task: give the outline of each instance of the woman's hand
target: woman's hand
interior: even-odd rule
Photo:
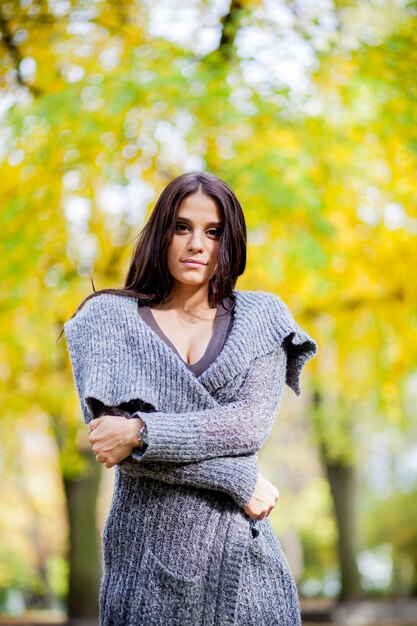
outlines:
[[[258,475],[258,480],[253,494],[251,499],[243,508],[247,515],[252,519],[256,519],[261,520],[268,515],[275,506],[279,496],[279,491],[275,486],[259,474]]]
[[[92,445],[92,450],[95,455],[98,462],[103,463],[109,469],[130,455],[132,451],[138,444],[138,433],[143,423],[142,419],[138,418],[132,418],[130,419],[119,416],[110,416],[104,415],[89,422],[89,440]]]

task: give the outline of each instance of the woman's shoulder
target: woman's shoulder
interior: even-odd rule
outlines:
[[[244,316],[251,321],[254,326],[258,326],[265,330],[269,328],[273,333],[283,337],[292,332],[298,332],[299,326],[289,307],[283,299],[275,293],[261,290],[252,290],[250,291],[235,291],[236,296]]]
[[[258,307],[264,310],[269,310],[272,312],[281,312],[281,313],[289,311],[288,307],[284,301],[275,293],[262,290],[234,290],[236,297],[244,306],[253,307]]]
[[[246,319],[246,327],[256,338],[257,344],[261,347],[262,351],[266,352],[279,345],[285,348],[287,355],[287,363],[286,382],[298,396],[301,392],[300,383],[300,374],[303,367],[317,352],[317,343],[304,330],[295,319],[286,303],[276,294],[263,291],[248,291],[239,293],[238,298],[248,312]]]
[[[137,301],[134,297],[123,295],[119,295],[112,293],[97,293],[88,298],[74,316],[69,319],[63,326],[67,330],[73,326],[77,326],[86,324],[91,325],[98,323],[102,323],[104,319],[108,322],[119,320],[127,314],[131,314],[137,306]]]

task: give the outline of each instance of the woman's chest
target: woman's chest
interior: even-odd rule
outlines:
[[[186,322],[180,320],[169,312],[153,310],[152,315],[159,328],[165,337],[184,361],[189,364],[193,364],[199,361],[205,353],[212,337],[215,323],[215,318],[209,319],[202,319],[191,322]]]

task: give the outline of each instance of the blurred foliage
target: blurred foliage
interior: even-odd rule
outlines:
[[[187,170],[208,169],[227,181],[236,192],[244,207],[248,228],[248,267],[237,288],[273,291],[286,300],[300,323],[319,343],[319,354],[303,375],[304,390],[319,390],[323,402],[309,415],[308,446],[323,445],[328,456],[354,466],[366,459],[371,437],[394,426],[400,429],[404,443],[415,424],[414,381],[417,351],[416,284],[412,268],[417,266],[417,206],[414,192],[417,152],[415,63],[417,38],[416,3],[335,2],[322,11],[319,3],[287,2],[277,15],[262,1],[233,2],[217,14],[209,2],[197,2],[189,42],[176,36],[174,23],[169,36],[154,31],[159,11],[150,2],[12,1],[0,4],[0,103],[3,113],[0,123],[2,268],[0,366],[2,412],[2,464],[11,487],[5,501],[13,503],[13,475],[27,470],[19,455],[24,430],[50,432],[60,452],[51,465],[65,477],[82,477],[86,469],[78,451],[88,445],[76,398],[64,342],[55,343],[64,323],[91,289],[90,273],[97,288],[122,285],[133,241],[160,191],[170,178]],[[306,576],[334,565],[335,530],[330,511],[330,496],[314,461],[299,461],[306,478],[315,466],[316,479],[298,485],[292,505],[305,550]],[[410,494],[393,493],[396,519],[387,518],[377,509],[361,510],[368,521],[368,545],[388,538],[398,556],[416,545],[417,530],[407,502]],[[278,56],[292,42],[309,57],[307,88],[301,90],[275,73],[286,61]],[[0,548],[9,567],[0,571],[2,584],[18,584],[38,568],[34,562],[23,572],[26,548],[10,547],[2,538]],[[218,37],[211,49],[202,50],[200,39],[214,24]],[[41,559],[54,558],[63,547],[53,543]],[[26,512],[32,524],[38,513]],[[2,513],[1,524],[7,526],[7,517]]]

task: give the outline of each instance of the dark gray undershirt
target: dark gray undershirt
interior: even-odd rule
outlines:
[[[220,352],[232,327],[233,313],[233,309],[230,308],[232,303],[231,298],[225,299],[226,307],[221,302],[217,306],[217,310],[214,322],[214,327],[212,335],[204,354],[196,363],[187,363],[178,352],[174,345],[163,332],[157,323],[151,311],[151,307],[147,305],[138,307],[139,313],[144,322],[148,324],[153,331],[172,349],[186,366],[192,372],[197,376],[201,375],[216,358]]]

